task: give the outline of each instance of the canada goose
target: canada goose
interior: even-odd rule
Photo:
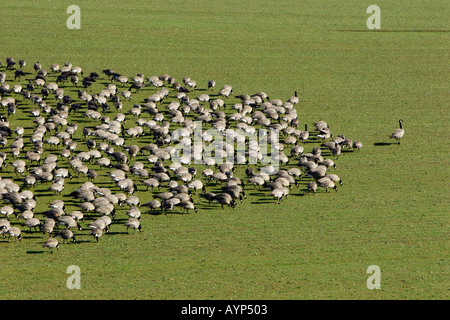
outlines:
[[[7,226],[3,225],[1,227],[4,232],[4,234],[8,236],[8,242],[11,236],[12,237],[16,238],[20,241],[22,239],[21,232],[20,228],[16,227],[10,227],[8,230]]]
[[[26,61],[22,59],[20,60],[19,61],[19,67],[22,68],[26,66]]]
[[[42,69],[42,65],[38,62],[36,62],[33,67],[35,68],[33,69],[37,72],[41,70]]]
[[[153,211],[159,208],[161,208],[161,202],[160,202],[157,200],[150,200],[150,201],[142,205],[149,208],[151,210],[149,211]]]
[[[32,229],[33,227],[36,232],[37,230],[36,228],[41,226],[41,223],[39,219],[33,217],[33,218],[28,219],[22,224],[26,227],[29,227],[31,232],[31,227]]]
[[[184,210],[186,210],[186,213],[189,213],[189,210],[194,210],[197,214],[198,210],[194,204],[190,201],[188,200],[184,200],[177,204],[177,206],[179,206]]]
[[[307,187],[309,192],[311,192],[316,193],[318,185],[317,184],[315,181],[311,181],[309,182]]]
[[[14,208],[11,206],[5,206],[1,208],[0,209],[0,213],[4,215],[8,221],[10,215],[14,213]]]
[[[249,179],[249,183],[254,184],[252,185],[258,186],[259,190],[262,188],[260,187],[264,185],[265,181],[262,177],[258,176],[253,176],[253,177]]]
[[[280,202],[285,195],[282,189],[280,188],[276,188],[271,191],[270,195],[276,199],[278,204],[280,204]]]
[[[330,159],[325,159],[323,160],[318,162],[318,165],[323,165],[327,167],[327,168],[332,167],[336,168],[336,165],[334,161]]]
[[[131,218],[133,218],[140,219],[141,215],[141,212],[138,207],[132,207],[127,211],[126,215],[130,217]]]
[[[106,232],[107,233],[109,232],[111,224],[112,224],[112,219],[108,215],[104,215],[100,217],[95,221],[99,222],[100,221],[104,223],[104,228],[103,228]]]
[[[16,63],[13,58],[9,57],[6,58],[6,62],[7,64],[6,69],[12,69]]]
[[[211,192],[207,193],[200,194],[200,197],[206,200],[210,203],[213,201],[214,201],[216,194]]]
[[[0,233],[4,235],[2,236],[5,237],[6,232],[11,226],[9,221],[4,219],[0,220]]]
[[[58,216],[56,222],[57,220],[58,225],[62,225],[63,226],[67,229],[72,228],[78,228],[79,231],[82,231],[82,228],[80,224],[71,216],[60,216],[59,218]]]
[[[360,150],[362,147],[362,142],[358,140],[357,140],[353,142],[353,144],[352,148],[358,150]]]
[[[318,186],[322,187],[323,188],[328,192],[328,189],[331,188],[335,189],[336,191],[338,190],[336,185],[335,184],[330,178],[324,177],[318,180],[317,179]]]
[[[328,178],[332,181],[336,183],[338,182],[342,187],[343,183],[341,179],[338,175],[334,174],[328,174],[324,177]]]
[[[208,83],[208,89],[212,89],[214,88],[216,84],[215,80],[209,80]]]
[[[139,220],[134,218],[131,218],[124,224],[127,228],[127,233],[129,233],[129,228],[132,228],[135,232],[137,228],[141,233],[142,229],[141,224]]]
[[[46,247],[50,249],[50,253],[53,253],[53,249],[56,248],[58,251],[59,247],[59,243],[57,239],[53,238],[48,238],[50,239],[47,239],[43,246],[43,248],[47,248]]]
[[[404,130],[402,125],[403,121],[401,118],[399,121],[399,124],[400,128],[395,130],[392,134],[391,133],[390,139],[396,139],[398,144],[400,144],[400,140],[404,135]]]
[[[103,232],[101,228],[92,228],[90,234],[91,235],[93,235],[94,241],[98,242],[100,237],[103,235]]]
[[[234,209],[236,205],[236,201],[227,193],[219,193],[221,194],[218,194],[214,197],[214,201],[218,202],[221,206],[223,210],[225,205],[232,207]]]
[[[27,220],[34,217],[34,212],[30,210],[26,210],[22,212],[17,216],[17,219],[22,219]]]
[[[309,137],[309,133],[307,128],[307,124],[305,124],[305,130],[301,132],[299,136],[299,140],[302,140],[304,144],[308,139]]]
[[[330,149],[332,155],[334,155],[336,159],[338,158],[341,153],[342,148],[341,145],[335,142],[335,146],[334,147]]]
[[[319,130],[319,134],[316,136],[324,140],[327,139],[328,139],[333,136],[332,135],[330,129],[327,127],[320,127],[322,128],[317,130]]]
[[[56,223],[54,219],[50,218],[46,218],[48,219],[45,219],[43,224],[41,228],[41,230],[44,234],[47,233],[50,235],[53,231],[54,227]]]
[[[72,213],[67,214],[74,219],[76,220],[74,221],[80,221],[78,220],[84,221],[84,216],[82,212],[77,210],[75,211],[70,212]]]

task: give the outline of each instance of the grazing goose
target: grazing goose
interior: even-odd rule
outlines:
[[[338,175],[334,174],[328,174],[324,177],[331,179],[330,180],[336,183],[339,183],[342,187],[343,183],[341,179]]]
[[[8,229],[5,225],[2,226],[2,230],[5,230],[5,233],[8,237],[8,242],[11,236],[12,237],[16,238],[20,241],[22,239],[21,232],[20,228],[16,227],[11,227]]]
[[[404,130],[402,125],[403,121],[401,118],[399,121],[399,124],[400,128],[395,130],[392,134],[391,133],[390,139],[396,139],[398,144],[400,144],[400,140],[404,135]]]
[[[72,239],[73,243],[77,242],[75,236],[71,230],[65,229],[60,231],[56,234],[57,237],[61,237],[63,239],[63,243],[64,243],[70,239]]]
[[[95,241],[98,242],[100,237],[103,235],[103,232],[101,228],[92,228],[90,234],[93,235]]]
[[[131,218],[124,224],[127,228],[127,233],[129,233],[129,228],[135,229],[134,230],[135,232],[137,228],[141,233],[142,229],[141,224],[139,220],[135,218]]]
[[[222,194],[218,194],[214,197],[214,201],[218,202],[221,206],[223,210],[225,205],[232,207],[234,209],[236,205],[236,201],[232,198],[230,194],[226,193],[220,193]]]
[[[33,227],[36,232],[37,230],[36,228],[41,226],[40,220],[37,218],[33,218],[35,217],[28,219],[22,224],[26,227],[29,227],[31,232],[31,227],[32,229]]]
[[[331,188],[335,189],[336,191],[338,190],[336,185],[335,184],[330,178],[324,177],[317,181],[318,185],[319,186],[323,188],[328,192],[328,189]]]
[[[309,192],[316,193],[318,185],[317,184],[315,181],[310,181],[312,182],[309,182],[307,187]]]
[[[352,148],[358,150],[360,150],[362,147],[362,142],[358,140],[357,140],[353,142],[353,144]]]
[[[46,247],[50,249],[50,253],[53,253],[53,250],[54,248],[59,249],[59,244],[57,239],[53,238],[49,238],[44,244],[43,246],[44,248]]]

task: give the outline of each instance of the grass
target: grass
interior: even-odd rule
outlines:
[[[68,1],[19,1],[2,5],[2,55],[27,60],[29,71],[35,61],[40,61],[47,70],[52,63],[72,62],[88,72],[111,68],[130,77],[141,71],[146,76],[168,73],[179,79],[189,75],[204,89],[208,79],[216,79],[218,87],[231,83],[237,94],[266,91],[271,98],[288,99],[296,89],[302,95],[298,110],[301,123],[328,122],[332,131],[364,142],[360,153],[341,155],[336,171],[346,184],[337,192],[303,196],[299,189],[279,206],[265,193],[254,190],[246,201],[232,210],[202,203],[198,214],[144,215],[142,233],[126,236],[124,226],[112,225],[114,234],[102,237],[97,245],[84,231],[79,244],[66,244],[52,255],[43,250],[41,234],[26,233],[21,243],[0,241],[3,278],[0,294],[1,299],[448,299],[448,149],[448,7],[444,1],[419,1],[407,8],[395,1],[381,1],[382,32],[365,31],[366,6],[354,1],[307,1],[300,4],[295,1],[197,2],[153,1],[147,5],[134,1],[78,1],[82,16],[81,30],[67,30],[66,25]],[[66,268],[74,264],[81,267],[82,290],[68,290]],[[368,290],[366,268],[373,264],[381,267],[381,290]],[[385,144],[402,117],[406,133],[401,145]],[[21,105],[10,127],[30,126],[26,106]],[[43,211],[52,196],[43,184],[35,189],[39,197],[37,212]],[[80,184],[67,185],[62,197],[65,201],[70,190]],[[1,177],[17,179],[8,167]],[[139,195],[144,201],[152,195],[141,191]],[[108,186],[110,180],[103,176],[98,180]],[[117,219],[126,219],[122,208]],[[135,99],[151,95],[144,91]]]

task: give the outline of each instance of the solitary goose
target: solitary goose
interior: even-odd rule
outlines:
[[[400,140],[403,136],[404,134],[404,130],[402,125],[403,121],[401,118],[399,121],[399,124],[400,128],[395,130],[390,137],[390,139],[394,138],[396,139],[398,144],[400,144]]]

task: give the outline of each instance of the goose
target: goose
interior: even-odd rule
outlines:
[[[338,175],[334,174],[328,174],[324,177],[331,179],[330,180],[336,183],[339,183],[342,187],[343,183],[341,179]]]
[[[316,136],[324,140],[327,139],[328,139],[333,136],[332,135],[330,130],[328,127],[324,128],[319,129],[319,134]]]
[[[35,228],[34,229],[36,232],[37,230],[36,228],[41,226],[41,223],[39,219],[34,217],[29,219],[28,219],[22,224],[26,227],[29,227],[31,232],[31,228]]]
[[[50,218],[46,218],[48,219],[45,219],[43,224],[41,230],[44,234],[47,233],[50,235],[53,231],[54,227],[56,223],[54,219]]]
[[[317,179],[318,186],[322,187],[323,188],[328,192],[328,189],[331,188],[335,189],[336,191],[338,190],[336,185],[335,184],[330,178],[324,177],[318,180]]]
[[[216,84],[215,80],[209,80],[208,83],[208,89],[212,89],[214,88]]]
[[[300,132],[299,139],[300,140],[304,141],[303,142],[304,144],[309,137],[309,133],[307,128],[307,124],[305,124],[305,130]]]
[[[194,210],[195,214],[196,212],[197,214],[198,210],[196,207],[191,201],[187,200],[183,200],[178,204],[176,205],[179,206],[184,210],[186,210],[186,213],[189,213],[189,210]]]
[[[221,194],[217,194],[214,198],[214,201],[218,202],[222,207],[223,210],[225,205],[232,207],[234,209],[236,205],[236,201],[227,193],[219,193]]]
[[[318,185],[317,184],[315,181],[311,181],[309,182],[307,187],[309,192],[311,192],[316,193]]]
[[[98,242],[100,237],[103,235],[103,232],[101,228],[92,228],[90,234],[91,235],[93,235],[94,239],[94,241]]]
[[[318,165],[323,165],[327,167],[327,168],[332,167],[336,168],[336,165],[334,161],[330,159],[325,159],[323,160],[318,162]]]
[[[150,200],[150,201],[142,205],[149,208],[151,210],[149,211],[153,211],[159,208],[161,208],[161,202],[160,202],[157,200]]]
[[[353,143],[353,144],[352,148],[358,150],[360,150],[362,147],[362,142],[358,140],[355,140]]]
[[[34,212],[30,210],[26,210],[24,211],[20,214],[18,215],[17,219],[22,219],[27,220],[34,217]]]
[[[8,221],[10,215],[14,213],[14,208],[11,206],[5,206],[1,208],[0,209],[0,213],[4,215]]]
[[[77,210],[75,211],[70,212],[72,213],[67,214],[74,219],[76,220],[74,221],[80,221],[78,220],[84,221],[84,216],[82,212]]]
[[[5,237],[6,232],[11,226],[9,221],[7,220],[4,219],[0,220],[0,233]]]
[[[137,228],[141,233],[142,229],[141,224],[139,220],[135,218],[131,218],[127,220],[124,225],[127,227],[127,233],[129,233],[129,228],[135,229],[134,230],[135,232]]]
[[[68,215],[69,216],[63,216],[57,217],[56,223],[57,221],[58,225],[60,225],[64,226],[66,229],[73,228],[78,228],[79,231],[82,231],[82,227],[81,226],[72,216]]]
[[[205,199],[206,200],[210,203],[213,201],[214,201],[216,194],[211,192],[207,193],[200,194],[200,197]]]
[[[48,238],[50,239],[47,239],[43,246],[43,248],[47,248],[46,247],[50,249],[50,253],[53,253],[53,250],[54,248],[59,249],[59,243],[57,239],[53,238]]]
[[[21,229],[17,227],[10,227],[8,230],[7,227],[4,225],[3,224],[2,229],[4,232],[4,234],[8,236],[8,242],[11,236],[12,237],[16,238],[20,241],[22,237],[21,234]]]
[[[276,199],[278,204],[280,204],[280,202],[283,198],[283,197],[287,196],[286,190],[288,190],[285,188],[276,188],[271,191],[270,195]]]
[[[131,218],[133,218],[140,219],[141,215],[141,212],[138,207],[132,207],[127,211],[126,215],[130,217]]]
[[[401,120],[400,118],[399,123],[400,128],[395,130],[392,134],[391,133],[390,139],[396,139],[398,144],[400,144],[400,140],[404,135],[404,129],[402,124],[403,122],[402,118]]]
[[[288,100],[288,102],[292,103],[293,105],[298,104],[299,100],[297,91],[295,91],[294,94],[294,96],[290,97]]]
[[[342,148],[341,145],[335,142],[335,146],[334,147],[330,149],[332,155],[334,155],[336,159],[338,158],[341,153]]]
[[[231,185],[233,186],[229,186],[225,187],[223,191],[228,194],[234,199],[239,199],[241,203],[242,203],[245,198],[247,198],[246,194],[245,193],[242,188],[238,185]]]
[[[102,221],[104,224],[104,228],[107,234],[109,232],[112,221],[111,217],[107,216],[108,215],[103,215],[96,220],[98,221]]]

